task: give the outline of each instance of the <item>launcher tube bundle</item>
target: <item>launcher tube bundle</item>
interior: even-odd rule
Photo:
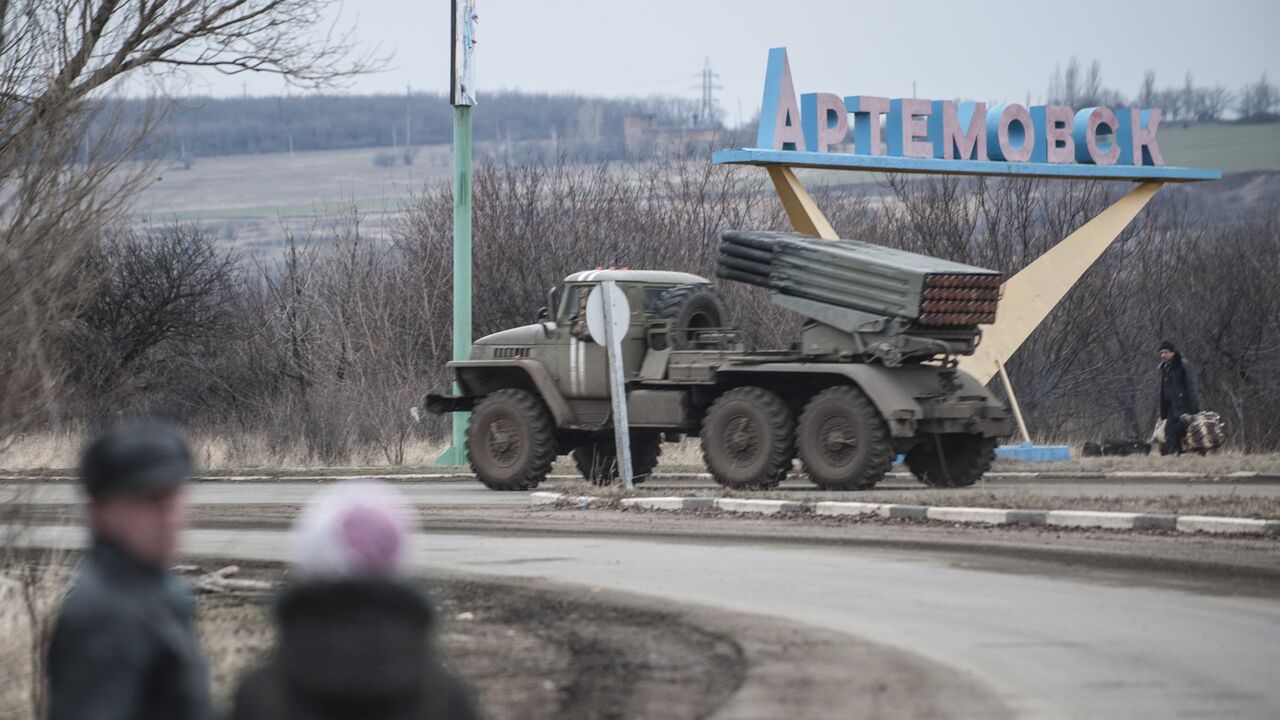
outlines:
[[[785,294],[848,308],[906,319],[919,328],[965,328],[994,322],[1004,276],[994,271],[853,240],[830,241],[796,233],[753,231],[728,231],[721,234],[718,277],[758,285]]]

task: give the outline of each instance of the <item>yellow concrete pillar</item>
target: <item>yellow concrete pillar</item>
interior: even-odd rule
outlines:
[[[985,384],[996,374],[998,365],[1014,353],[1162,186],[1163,182],[1143,182],[1105,210],[1005,282],[996,323],[983,328],[982,341],[975,354],[959,358],[959,367]]]
[[[769,165],[767,170],[791,222],[797,231],[803,233],[831,240],[839,239],[834,229],[790,168],[785,166]]]

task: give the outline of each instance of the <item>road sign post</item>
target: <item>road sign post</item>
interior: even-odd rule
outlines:
[[[614,425],[617,469],[622,486],[628,490],[634,490],[627,402],[622,353],[622,342],[628,332],[630,321],[630,308],[626,297],[614,280],[604,280],[588,298],[587,313],[588,328],[593,340],[606,348],[610,375],[610,392]]]

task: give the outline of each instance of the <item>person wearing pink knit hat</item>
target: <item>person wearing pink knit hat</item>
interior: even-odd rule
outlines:
[[[232,719],[333,720],[356,718],[374,720],[470,720],[477,716],[469,689],[438,662],[431,643],[435,612],[425,593],[406,578],[411,539],[416,524],[401,493],[383,482],[340,482],[323,489],[309,502],[294,524],[290,584],[276,603],[279,643],[267,662],[244,678],[235,696]]]

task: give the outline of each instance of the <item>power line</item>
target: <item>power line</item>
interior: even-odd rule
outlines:
[[[714,94],[716,90],[720,90],[724,88],[716,82],[720,76],[713,71],[709,56],[707,56],[701,74],[701,104],[698,114],[695,119],[695,124],[699,126],[711,126],[715,124],[717,114]]]

